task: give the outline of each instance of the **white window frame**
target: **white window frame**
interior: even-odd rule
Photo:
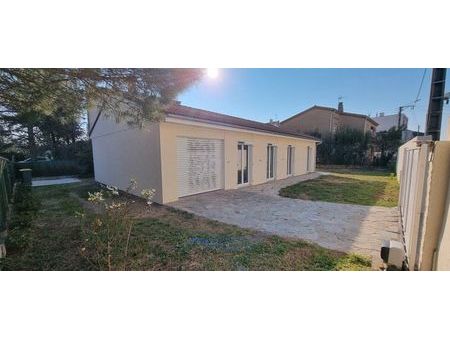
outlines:
[[[312,168],[312,160],[313,156],[312,152],[312,148],[311,146],[307,146],[307,167],[306,169],[308,173],[313,171]]]
[[[251,145],[247,143],[243,142],[238,142],[238,146],[242,146],[241,155],[241,183],[237,182],[236,183],[238,187],[246,186],[250,184],[250,180],[251,176],[250,174],[251,170],[250,166],[251,162],[250,163],[251,151]],[[244,174],[243,173],[242,167],[244,150],[244,146],[247,146],[247,182],[243,183]]]
[[[266,147],[266,179],[267,181],[274,180],[276,177],[276,162],[277,164],[276,155],[276,149],[277,149],[276,145],[268,143]],[[272,169],[271,173],[272,175],[270,178],[270,160],[272,160]],[[273,151],[269,151],[269,148],[273,149],[271,150]]]
[[[286,170],[287,176],[292,176],[294,173],[294,152],[295,148],[291,145],[288,145],[287,148],[287,172]]]

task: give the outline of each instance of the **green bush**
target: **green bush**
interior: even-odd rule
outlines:
[[[27,168],[32,169],[32,176],[35,177],[56,176],[73,175],[84,175],[85,169],[81,167],[77,161],[71,160],[49,160],[51,161],[46,161],[23,163],[16,163],[17,170],[23,169]],[[20,175],[19,171],[15,174]]]
[[[323,137],[320,144],[317,149],[317,157],[318,163],[323,164],[350,165],[365,165],[369,162],[368,153],[371,146],[371,138],[370,133],[364,133],[358,130],[352,129],[338,129],[334,135],[327,135]]]
[[[93,172],[93,164],[92,145],[90,140],[80,140],[73,143],[68,144],[60,145],[56,148],[53,155],[55,159],[62,160],[66,160],[75,161],[79,166],[81,170],[80,175],[87,176],[92,176]]]
[[[26,168],[29,168],[33,170],[32,175],[34,177],[59,176],[72,175],[76,175],[84,177],[89,177],[93,176],[93,167],[92,146],[90,140],[81,140],[68,144],[64,144],[56,146],[50,151],[54,159],[49,161],[41,161],[25,163],[16,163],[16,174],[19,174],[18,170]],[[38,154],[43,154],[49,151],[49,146],[43,146],[38,149]]]
[[[397,165],[396,159],[391,159],[387,164],[387,170],[392,173],[396,173],[396,163]]]
[[[10,224],[10,228],[22,227],[29,227],[32,223],[36,216],[40,205],[40,202],[32,192],[31,187],[23,184],[17,184],[14,199],[13,207]]]

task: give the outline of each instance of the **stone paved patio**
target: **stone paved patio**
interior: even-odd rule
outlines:
[[[317,177],[324,173],[312,173],[310,174],[274,181],[269,183],[232,190],[221,190],[182,198],[178,201],[168,205],[202,216],[222,222],[286,237],[303,239],[314,242],[326,248],[349,252],[361,253],[372,257],[373,267],[378,268],[381,263],[379,252],[383,239],[400,239],[399,224],[399,214],[397,208],[376,207],[313,201],[285,198],[278,195],[278,191],[283,187]]]

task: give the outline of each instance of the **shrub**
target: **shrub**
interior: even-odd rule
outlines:
[[[127,198],[119,198],[119,193],[116,187],[107,187],[107,190],[99,191],[93,193],[89,193],[88,201],[100,207],[103,212],[95,217],[94,220],[83,227],[84,241],[85,245],[81,249],[83,256],[87,259],[99,270],[127,270],[132,268],[133,257],[140,253],[135,251],[146,246],[144,245],[138,245],[130,246],[130,241],[141,241],[141,238],[133,238],[132,235],[134,220],[131,214],[130,206],[134,201]],[[150,206],[154,194],[154,190],[144,190],[140,193],[147,201]],[[128,193],[136,189],[136,181],[132,180],[126,192]]]
[[[327,135],[322,138],[322,142],[317,149],[317,155],[318,163],[323,164],[352,165],[363,165],[367,163],[368,159],[368,154],[371,144],[371,137],[369,133],[364,133],[358,130],[352,129],[338,129],[334,135]]]
[[[387,170],[392,173],[396,173],[396,167],[397,163],[396,159],[391,159],[387,164]]]
[[[31,186],[27,186],[19,183],[16,187],[11,218],[10,225],[11,228],[22,227],[20,228],[32,226],[31,225],[37,214],[40,204],[40,202],[32,192]]]
[[[54,157],[61,160],[69,160],[74,161],[78,164],[80,171],[80,175],[87,176],[92,176],[93,172],[93,164],[92,145],[90,140],[80,140],[73,143],[66,145],[61,145],[57,147]]]
[[[56,146],[50,153],[53,155],[54,159],[47,161],[40,161],[25,163],[16,163],[17,173],[19,169],[29,168],[33,170],[32,177],[53,176],[76,175],[86,177],[91,177],[93,174],[93,167],[92,146],[90,140],[80,140],[73,143],[60,145]],[[48,147],[41,147],[38,153],[43,154],[49,151]]]
[[[83,175],[83,169],[76,161],[72,160],[51,160],[49,161],[45,161],[25,163],[16,163],[17,170],[28,168],[32,169],[32,173],[33,177],[53,176],[76,175]],[[20,173],[16,173],[17,175]]]

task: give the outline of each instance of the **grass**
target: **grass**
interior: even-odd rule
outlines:
[[[399,190],[399,186],[395,177],[388,173],[377,171],[353,170],[348,169],[346,170],[334,170],[331,175],[323,175],[316,179],[301,182],[280,190],[280,195],[285,197],[319,201],[354,204],[373,206],[393,207],[397,206]]]
[[[155,205],[147,208],[144,202],[139,201],[133,204],[136,216],[130,251],[133,253],[132,270],[362,270],[371,270],[370,259],[360,256],[326,249],[314,244],[299,240],[290,240],[213,221],[168,207]],[[8,256],[0,262],[3,270],[90,270],[94,267],[81,255],[82,241],[82,220],[76,215],[81,213],[88,214],[87,221],[92,220],[92,211],[85,200],[88,192],[98,189],[95,185],[78,184],[33,188],[34,193],[41,201],[41,208],[32,227],[13,229],[8,238]]]

